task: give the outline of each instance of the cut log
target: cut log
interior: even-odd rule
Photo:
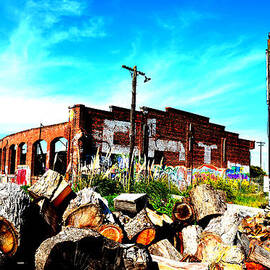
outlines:
[[[123,213],[127,213],[136,214],[143,209],[146,205],[148,200],[147,198],[147,194],[145,193],[136,193],[138,194],[132,193],[123,193],[114,199],[114,208],[123,212]]]
[[[26,194],[18,185],[11,183],[4,184],[0,184],[0,242],[0,248],[3,253],[7,256],[11,257],[16,253],[18,248],[21,244],[22,236],[26,229],[26,227],[29,223],[31,211],[32,206],[29,198]]]
[[[202,184],[202,185],[197,186],[190,191],[190,195],[192,203],[193,204],[196,216],[196,220],[202,222],[206,219],[210,218],[216,215],[223,215],[226,210],[226,195],[224,191],[217,190],[213,189],[210,185],[206,184]]]
[[[155,238],[156,234],[156,230],[153,223],[151,221],[147,214],[147,211],[144,209],[140,212],[132,219],[126,224],[124,224],[124,229],[127,234],[128,239],[131,240],[135,238],[136,236],[136,242],[145,245],[149,245]]]
[[[87,223],[86,220],[88,216],[91,220],[89,220],[90,224],[92,224],[91,219],[92,220],[95,219],[95,215],[97,215],[97,219],[94,222],[93,226],[89,226],[93,228],[100,225],[103,221],[109,223],[115,223],[114,217],[108,207],[107,201],[103,198],[91,188],[85,188],[77,193],[77,197],[71,200],[65,211],[63,215],[63,224],[67,225],[71,225],[67,220],[72,216],[78,216],[76,218],[79,223],[80,215],[83,214],[83,224]],[[78,222],[78,226],[84,227],[89,227],[88,225],[80,225]],[[91,213],[87,213],[88,210]]]
[[[164,240],[159,241],[156,243],[149,246],[148,249],[151,255],[161,256],[165,258],[173,260],[180,261],[183,257],[172,245],[167,239],[162,239]]]
[[[38,209],[34,204],[32,204],[27,194],[21,189],[19,185],[12,183],[6,183],[4,184],[0,184],[0,269],[14,269],[14,264],[19,261],[29,265],[33,259],[34,251],[40,243],[47,235],[47,228],[44,223],[39,214]],[[6,266],[6,264],[11,265],[13,266]]]
[[[221,216],[212,219],[204,230],[206,232],[211,232],[220,236],[224,244],[231,245],[235,243],[236,234],[238,230],[238,226],[240,225],[241,220],[238,214],[232,211],[228,210],[226,210],[224,214]]]
[[[253,261],[253,262],[261,264],[266,267],[270,268],[270,250],[268,245],[257,240],[253,239],[250,242],[250,249],[249,258],[248,256],[249,261]]]
[[[163,221],[169,224],[172,224],[173,222],[173,221],[168,215],[164,214],[162,214]]]
[[[146,248],[135,246],[137,245],[123,245],[106,238],[96,232],[91,230],[72,228],[66,228],[57,235],[44,241],[37,250],[35,257],[36,270],[52,270],[56,269],[60,270],[67,269],[93,269],[97,270],[106,269],[117,269],[121,270],[128,269],[151,269],[152,265],[151,258]]]
[[[270,268],[267,268],[260,264],[252,262],[245,262],[246,270],[266,270]]]
[[[246,258],[249,254],[250,249],[249,247],[250,241],[246,234],[242,233],[238,231],[237,234],[237,245],[241,247],[244,252]]]
[[[206,263],[193,263],[181,262],[173,260],[168,259],[160,256],[152,255],[151,256],[153,260],[153,261],[158,263],[158,268],[161,270],[208,270],[208,264]]]
[[[70,226],[78,228],[85,228],[98,229],[98,227],[102,224],[104,217],[101,210],[99,206],[95,204],[87,204],[79,207],[74,210],[65,218],[63,226]]]
[[[180,252],[180,254],[183,254],[184,249],[183,244],[183,239],[182,232],[180,232],[176,231],[176,233],[175,231],[172,237],[172,239],[170,239],[171,242],[176,249],[176,250]]]
[[[49,236],[52,236],[56,234],[60,231],[60,224],[61,220],[54,205],[46,198],[44,198],[38,202],[38,205],[40,209],[40,213],[43,218],[48,225],[48,226],[51,230],[51,235]]]
[[[136,241],[136,243],[146,245],[146,246],[153,242],[153,241],[156,237],[156,232],[155,228],[147,228],[143,230],[138,234]]]
[[[195,216],[195,214],[193,208],[189,203],[183,202],[176,202],[173,208],[172,215],[173,221],[177,221],[182,222],[189,224],[190,223],[194,220]]]
[[[118,226],[114,224],[103,224],[98,228],[98,232],[105,237],[112,240],[117,242],[122,243],[123,237],[124,237],[122,229]]]
[[[242,264],[244,257],[244,255],[240,247],[234,246],[224,245],[221,239],[218,235],[212,233],[208,233],[204,232],[198,246],[197,252],[196,254],[197,258],[204,262],[211,264],[211,265],[216,264],[225,265],[229,263],[230,264],[235,264],[236,269],[237,268],[239,267],[239,264],[242,268]]]
[[[28,189],[30,195],[37,201],[41,199],[46,198],[56,207],[60,206],[63,202],[73,191],[64,178],[64,177],[57,172],[49,169],[37,182]]]
[[[191,255],[195,255],[197,251],[198,246],[202,231],[202,228],[198,225],[191,225],[187,227],[186,227],[182,230],[183,248],[184,248],[183,250],[184,254]]]

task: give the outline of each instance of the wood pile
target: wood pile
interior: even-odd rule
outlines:
[[[257,215],[244,216],[238,211],[231,208],[227,209],[224,192],[215,190],[206,184],[194,187],[191,191],[190,198],[177,202],[174,206],[170,217],[155,211],[149,203],[146,194],[121,194],[114,200],[115,212],[109,210],[107,201],[91,188],[86,188],[75,194],[70,188],[61,175],[53,171],[49,170],[36,184],[29,189],[29,193],[32,199],[16,184],[0,184],[0,269],[34,269],[38,270],[63,269],[159,269],[176,270],[192,269],[196,270],[217,269],[270,269],[270,214],[264,213]]]

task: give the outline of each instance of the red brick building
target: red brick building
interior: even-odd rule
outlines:
[[[43,173],[48,167],[63,173],[68,169],[74,171],[78,163],[88,164],[99,146],[101,154],[109,152],[113,154],[129,153],[129,145],[130,113],[129,109],[111,106],[109,111],[100,110],[86,107],[82,105],[74,105],[69,111],[69,122],[39,127],[9,135],[0,140],[0,171],[3,177],[17,175],[17,181],[22,183],[26,177],[33,180]],[[151,159],[155,159],[157,163],[163,158],[165,165],[191,167],[195,168],[205,164],[212,165],[218,168],[227,168],[234,164],[246,167],[250,166],[250,150],[254,148],[254,142],[238,138],[238,134],[226,131],[224,126],[210,123],[209,118],[195,114],[168,107],[163,111],[146,107],[142,107],[140,111],[136,111],[136,134],[135,153],[146,155]]]

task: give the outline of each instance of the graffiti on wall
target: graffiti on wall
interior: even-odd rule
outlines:
[[[229,161],[228,162],[228,169],[226,169],[226,177],[230,178],[231,179],[237,179],[241,180],[244,179],[248,180],[249,178],[249,166],[245,166],[237,163],[233,163]]]
[[[170,180],[170,181],[181,189],[181,188],[186,186],[190,184],[189,178],[188,175],[189,170],[184,166],[174,166],[176,167],[170,166],[154,165],[154,177],[160,177],[167,176]]]
[[[218,176],[219,177],[223,177],[225,169],[215,167],[215,166],[207,164],[205,164],[197,168],[194,168],[193,171],[193,178],[198,178],[205,179],[210,177],[212,180],[216,180]]]
[[[93,137],[97,140],[103,142],[101,143],[97,142],[96,146],[101,148],[102,152],[110,152],[113,154],[129,154],[129,146],[123,145],[114,144],[114,134],[120,132],[124,133],[128,133],[130,129],[130,122],[104,119],[103,132],[97,131],[93,132]],[[183,145],[181,141],[177,141],[157,139],[154,138],[156,134],[156,119],[148,119],[149,135],[149,141],[148,156],[153,159],[155,151],[172,152],[179,153],[179,160],[184,162],[185,158],[185,150]],[[139,150],[136,145],[134,151],[136,156],[139,154]]]
[[[204,163],[207,164],[211,164],[211,152],[213,149],[217,149],[217,145],[206,145],[201,142],[199,142],[198,145],[199,147],[203,147],[204,149]]]
[[[15,182],[20,185],[29,185],[30,183],[30,169],[28,165],[18,165],[18,168],[16,174]]]

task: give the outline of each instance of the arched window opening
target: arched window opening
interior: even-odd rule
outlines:
[[[67,139],[66,139],[62,137],[61,138],[57,138],[52,141],[50,149],[50,156],[51,154],[50,161],[50,168],[58,172],[63,175],[66,173],[67,165],[67,153],[68,143]]]
[[[11,174],[15,174],[15,170],[16,154],[16,147],[14,144],[10,146],[9,151],[9,173]]]
[[[6,174],[4,173],[8,172],[6,170],[6,147],[4,147],[3,152],[3,157],[2,162],[3,160],[2,169],[2,173]]]
[[[21,143],[19,146],[20,150],[19,163],[21,165],[26,165],[26,158],[27,148],[27,144],[25,143]]]
[[[47,147],[47,142],[43,140],[38,140],[40,141],[35,142],[33,146],[33,163],[34,173],[33,171],[34,176],[39,176],[44,174],[45,173],[46,165]]]

